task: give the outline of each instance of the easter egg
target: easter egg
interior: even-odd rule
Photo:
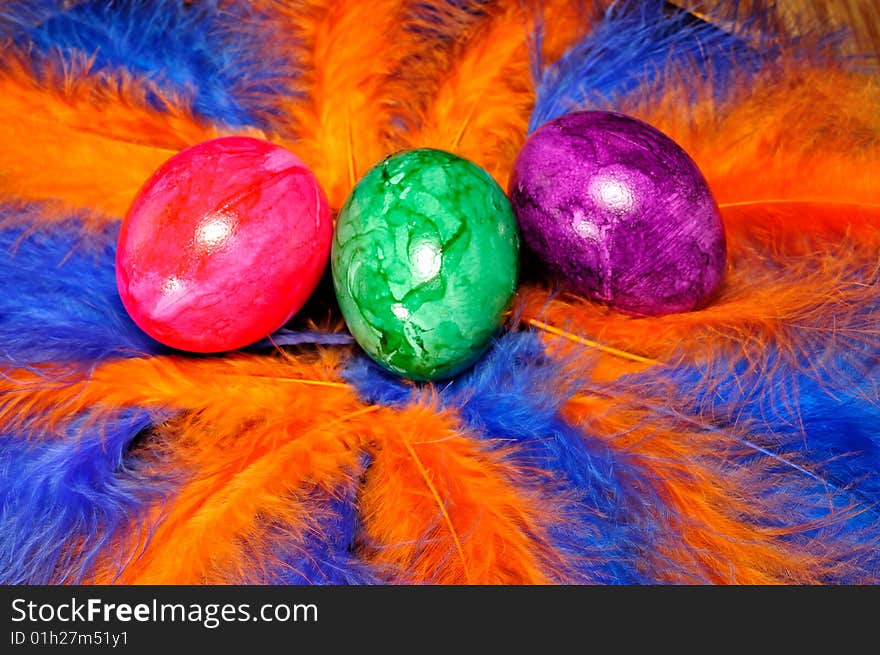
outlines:
[[[575,112],[547,122],[531,135],[517,156],[508,189],[523,239],[529,250],[574,291],[630,314],[655,315],[688,311],[705,305],[720,287],[726,262],[725,233],[719,209],[700,170],[688,154],[664,133],[641,121],[615,112]]]
[[[205,353],[236,349],[262,339],[286,323],[304,304],[319,282],[329,254],[332,226],[327,201],[315,177],[301,160],[284,148],[250,137],[226,137],[200,143],[173,156],[153,174],[136,195],[121,225],[116,256],[116,283],[125,308],[137,325],[158,341],[177,349]]]
[[[471,162],[440,150],[416,149],[391,156],[372,168],[356,185],[338,216],[331,252],[332,279],[344,319],[358,344],[377,362],[397,374],[419,381],[449,377],[469,366],[485,351],[515,293],[519,266],[519,239],[514,215],[505,194],[488,173]]]

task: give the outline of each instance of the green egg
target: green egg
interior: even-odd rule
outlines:
[[[417,380],[433,380],[451,376],[470,366],[486,349],[515,293],[519,267],[519,237],[515,218],[506,195],[486,171],[464,159],[440,150],[416,149],[393,155],[372,168],[356,185],[338,216],[331,253],[331,266],[336,295],[345,320],[356,341],[374,360],[397,374]]]

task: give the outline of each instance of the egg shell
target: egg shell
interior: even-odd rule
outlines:
[[[418,149],[393,155],[372,168],[356,185],[338,216],[331,254],[333,281],[343,316],[355,339],[370,356],[391,371],[411,379],[425,380],[449,377],[469,366],[484,352],[502,320],[515,291],[519,267],[519,239],[515,219],[505,194],[489,174],[474,164],[442,150]]]
[[[332,227],[327,201],[315,177],[300,159],[282,147],[251,137],[225,137],[200,143],[173,156],[152,175],[135,197],[120,229],[116,258],[117,285],[123,304],[135,322],[154,339],[177,349],[205,353],[232,350],[258,341],[284,325],[304,304],[317,285],[329,256]]]
[[[632,314],[657,315],[694,310],[709,302],[720,288],[726,263],[726,244],[722,217],[703,175],[688,154],[665,134],[638,119],[611,112],[574,112],[548,122],[530,136],[517,157],[508,187],[525,246],[574,291]]]

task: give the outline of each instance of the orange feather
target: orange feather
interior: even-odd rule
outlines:
[[[37,78],[21,55],[7,49],[0,70],[0,143],[0,197],[37,200],[52,199],[114,217],[123,215],[137,190],[157,167],[183,147],[220,135],[218,130],[195,119],[185,107],[185,100],[161,92],[149,84],[124,74],[90,73],[90,60],[75,56],[62,68],[46,67],[46,72]],[[147,92],[154,94],[165,107],[161,112],[148,108]]]
[[[880,206],[880,189],[874,182],[880,175],[880,117],[875,109],[880,103],[880,83],[875,76],[840,70],[839,66],[811,66],[788,64],[782,69],[772,67],[756,77],[743,75],[731,97],[721,102],[713,96],[711,88],[700,89],[696,99],[692,98],[693,84],[687,79],[666,81],[660,93],[651,90],[624,100],[618,109],[648,121],[674,138],[697,162],[720,204],[785,200],[859,203]]]
[[[140,584],[172,583],[183,584],[222,583],[253,580],[260,570],[274,563],[267,541],[267,524],[279,526],[291,534],[306,534],[316,518],[307,493],[311,485],[318,484],[331,493],[356,471],[359,454],[357,438],[371,408],[346,411],[354,402],[338,402],[333,394],[297,394],[288,405],[289,419],[266,425],[262,416],[254,414],[247,425],[221,425],[195,420],[172,421],[165,427],[167,440],[174,445],[173,471],[193,471],[193,479],[183,487],[161,519],[143,553],[120,577],[120,582]],[[262,557],[249,556],[249,551],[257,551]]]
[[[388,0],[366,3],[355,0],[310,0],[285,6],[269,1],[268,6],[287,18],[292,41],[290,50],[305,71],[304,95],[285,104],[285,117],[281,122],[279,130],[288,147],[299,155],[314,171],[328,196],[332,208],[339,209],[356,181],[372,166],[395,149],[391,125],[391,104],[384,81],[405,53],[398,43],[401,16],[405,4],[403,0]]]
[[[153,449],[163,454],[153,465],[162,473],[188,479],[171,503],[158,505],[145,525],[133,526],[129,534],[150,536],[124,546],[128,549],[114,554],[93,581],[188,584],[247,580],[246,571],[254,575],[253,552],[260,553],[266,566],[273,562],[267,534],[271,525],[302,534],[316,520],[306,492],[315,484],[332,494],[355,471],[360,451],[360,438],[376,409],[359,403],[352,390],[335,376],[336,356],[325,352],[319,357],[228,356],[224,358],[159,357],[113,361],[99,366],[89,375],[51,382],[33,372],[13,371],[3,385],[4,400],[0,415],[0,423],[10,428],[29,417],[41,417],[27,422],[32,431],[49,431],[79,413],[90,417],[82,429],[100,429],[102,414],[131,405],[175,415],[153,434]],[[128,565],[123,572],[117,569],[120,562]]]
[[[542,527],[547,517],[542,506],[516,481],[523,476],[504,461],[503,452],[475,439],[461,428],[451,414],[436,411],[429,405],[412,405],[396,413],[392,419],[376,424],[371,437],[376,448],[375,457],[365,477],[360,501],[366,537],[365,558],[400,583],[477,584],[537,584],[549,582],[544,567],[551,554]]]
[[[788,66],[742,82],[727,103],[716,99],[709,88],[699,91],[697,101],[686,101],[695,86],[687,79],[665,81],[662,89],[650,89],[623,100],[617,109],[637,115],[668,133],[696,159],[720,203],[728,237],[728,268],[723,288],[713,302],[700,311],[645,319],[625,315],[568,294],[553,295],[540,284],[521,288],[522,314],[526,320],[541,321],[569,334],[650,359],[665,360],[685,350],[693,359],[719,348],[739,347],[749,362],[771,340],[793,349],[798,339],[811,339],[811,331],[822,328],[823,317],[834,316],[838,334],[876,339],[877,332],[856,309],[870,301],[870,284],[877,284],[876,252],[880,242],[880,189],[873,180],[880,178],[880,120],[875,109],[880,102],[880,85],[870,76],[830,69]],[[606,380],[633,368],[613,356],[602,356],[594,375]]]
[[[481,5],[478,11],[469,3],[437,3],[430,14],[424,15],[425,4],[412,0],[407,6],[406,27],[399,36],[398,44],[406,53],[386,82],[392,102],[395,116],[405,128],[404,132],[417,132],[443,78],[455,64],[455,59],[462,46],[496,14],[500,11],[498,4]]]
[[[711,581],[720,584],[814,584],[841,566],[832,547],[823,550],[821,544],[793,546],[785,541],[785,536],[818,527],[810,523],[777,527],[768,519],[780,511],[767,505],[773,500],[759,498],[759,492],[773,484],[772,477],[766,473],[765,462],[756,461],[748,467],[733,469],[725,458],[743,450],[744,446],[732,436],[703,430],[700,425],[690,425],[665,418],[649,407],[652,401],[634,391],[614,390],[614,397],[587,394],[574,397],[565,407],[567,418],[603,439],[612,447],[626,453],[644,472],[639,478],[653,487],[671,511],[649,519],[671,527],[669,538],[658,543],[656,552],[646,553],[646,565],[656,572],[669,571],[668,561],[676,562],[680,568],[666,581],[671,583]]]
[[[482,166],[505,188],[512,163],[525,138],[528,119],[534,101],[529,40],[542,16],[541,12],[523,3],[499,3],[498,9],[476,27],[473,34],[453,49],[449,66],[432,91],[432,99],[419,122],[420,127],[408,139],[408,147],[432,147],[451,151]],[[588,25],[585,12],[580,10],[580,3],[557,1],[543,3],[545,12],[558,8],[560,30],[552,30],[543,46],[547,54],[557,54],[577,38]],[[573,20],[561,21],[562,15]]]

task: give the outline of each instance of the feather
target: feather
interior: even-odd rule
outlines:
[[[302,494],[300,500],[308,505],[306,513],[312,524],[303,536],[279,530],[277,545],[277,558],[281,563],[273,570],[267,571],[267,576],[258,582],[270,584],[330,584],[334,585],[377,584],[381,581],[372,569],[357,557],[356,542],[361,530],[357,501],[358,484],[356,479],[349,481],[340,488],[339,492],[331,495],[316,487],[310,495]],[[259,570],[265,568],[263,555],[257,552],[254,564],[244,567],[249,570]]]
[[[816,0],[806,3],[799,0],[777,0],[771,5],[777,24],[789,34],[794,35],[814,34],[819,26],[824,33],[834,34],[841,42],[842,52],[849,57],[858,58],[867,65],[876,66],[876,55],[880,54],[880,33],[877,28],[880,23],[880,7],[872,0]],[[755,5],[759,8],[766,3],[743,2],[738,14],[730,12],[729,2],[712,0],[699,3],[699,8],[709,20],[731,22],[740,21],[754,9],[748,5]]]
[[[871,350],[854,352],[841,348],[823,355],[861,363],[862,376],[857,382],[841,384],[837,379],[817,380],[811,371],[802,371],[772,345],[763,349],[760,362],[745,362],[722,351],[698,363],[662,370],[649,370],[626,378],[600,392],[622,404],[651,413],[655,422],[676,424],[702,435],[702,442],[716,449],[727,449],[723,483],[743,474],[753,478],[743,488],[749,495],[749,510],[762,507],[773,510],[764,517],[763,524],[797,549],[814,555],[818,581],[869,583],[876,580],[878,534],[880,530],[880,477],[877,473],[878,443],[876,427],[880,414],[877,344]],[[656,477],[668,485],[676,485],[676,474]],[[687,513],[691,517],[707,516],[698,506]],[[692,456],[700,453],[699,445],[690,446]],[[706,552],[718,553],[724,550],[715,545]],[[747,562],[740,554],[729,561]],[[807,571],[802,562],[794,570]]]
[[[770,521],[785,522],[786,514],[782,496],[774,503],[750,496],[752,490],[767,488],[760,467],[731,471],[727,459],[742,449],[741,441],[707,441],[704,433],[690,425],[674,425],[670,418],[635,410],[628,388],[620,385],[597,397],[603,386],[580,378],[582,371],[565,369],[565,359],[551,359],[530,333],[506,334],[471,371],[438,389],[440,403],[450,411],[457,410],[466,426],[491,444],[504,443],[505,461],[532,477],[533,489],[555,519],[546,527],[549,540],[559,559],[553,570],[561,581],[584,583],[763,583],[791,581],[794,574],[803,582],[816,581],[826,572],[827,559],[793,546],[780,537],[781,529],[765,525]],[[403,404],[418,391],[369,364],[356,360],[348,365],[344,376],[373,401]],[[791,532],[806,532],[811,525],[786,524]],[[553,389],[539,383],[545,379],[556,380]],[[587,398],[582,390],[593,390]]]
[[[716,96],[723,96],[734,78],[731,72],[734,68],[752,73],[759,68],[763,59],[771,58],[776,49],[754,47],[742,35],[723,30],[682,10],[669,12],[669,4],[661,0],[643,2],[629,1],[611,4],[597,27],[550,65],[543,65],[540,59],[535,64],[538,70],[535,106],[528,125],[529,133],[551,120],[571,111],[594,108],[613,108],[621,97],[634,90],[641,92],[656,86],[662,88],[666,78],[681,74],[693,79],[689,84],[710,84]]]
[[[664,513],[663,502],[638,481],[639,475],[626,454],[615,453],[602,441],[570,424],[561,414],[563,403],[573,389],[571,375],[566,373],[562,361],[549,357],[534,334],[513,332],[498,339],[489,354],[475,367],[449,384],[442,392],[443,403],[450,411],[454,408],[468,427],[485,438],[514,447],[506,459],[522,471],[529,471],[538,480],[540,497],[559,517],[547,527],[551,543],[565,559],[555,568],[563,581],[596,584],[636,584],[654,581],[652,574],[642,569],[640,562],[658,538],[654,531],[663,521],[649,522],[644,519],[653,511]],[[541,385],[540,380],[556,380],[552,389]]]
[[[448,129],[434,113],[448,110],[443,106],[434,108],[435,99],[440,89],[452,99],[457,92],[455,85],[464,85],[464,80],[455,77],[461,65],[477,68],[499,65],[486,50],[492,37],[488,32],[494,29],[500,33],[504,29],[492,25],[505,21],[505,13],[531,21],[536,32],[534,45],[546,56],[554,57],[590,27],[590,16],[585,3],[575,0],[567,2],[527,3],[519,10],[511,4],[457,0],[430,4],[419,2],[413,3],[405,20],[406,49],[409,53],[389,83],[394,85],[398,118],[412,136],[411,145],[434,142],[440,147],[450,148],[459,135],[444,135],[442,130]],[[554,16],[554,27],[549,35],[543,33],[546,13]],[[431,123],[428,133],[420,133],[420,127],[427,122]],[[489,70],[486,84],[497,84]],[[529,34],[524,36],[521,45],[528,45]],[[473,109],[465,107],[458,112],[473,113]],[[525,77],[525,69],[518,69],[519,76]],[[515,38],[511,41],[516,48]]]
[[[0,499],[0,580],[4,584],[41,584],[80,583],[89,578],[93,568],[103,561],[105,566],[119,569],[149,535],[137,529],[137,520],[148,516],[152,507],[171,495],[178,473],[158,474],[151,462],[157,455],[148,449],[150,428],[162,417],[139,410],[123,410],[106,414],[99,425],[82,419],[68,421],[59,432],[41,440],[3,429],[0,435]]]
[[[638,583],[648,581],[634,565],[647,541],[631,512],[652,502],[628,487],[618,474],[628,466],[623,457],[616,461],[607,446],[572,428],[558,414],[567,392],[566,378],[560,377],[561,365],[548,357],[533,334],[507,334],[494,343],[491,351],[467,373],[436,388],[437,400],[447,412],[457,412],[463,425],[489,447],[501,445],[506,464],[521,472],[523,481],[531,477],[530,493],[535,494],[557,519],[546,526],[548,538],[559,558],[555,568],[559,581],[595,583]],[[417,387],[402,382],[362,357],[348,362],[343,374],[366,400],[405,407],[424,393]],[[558,379],[559,386],[550,390],[537,383],[538,379]]]
[[[655,521],[664,521],[668,531],[653,546],[646,563],[662,583],[784,584],[813,584],[828,580],[844,568],[837,558],[851,547],[844,539],[825,541],[814,540],[818,523],[813,515],[805,513],[803,505],[811,502],[803,496],[806,480],[798,470],[785,467],[775,471],[773,457],[762,458],[739,429],[732,433],[706,425],[705,417],[681,418],[644,393],[640,386],[588,385],[583,396],[574,396],[566,406],[567,418],[603,438],[614,448],[627,453],[640,469],[639,479],[663,500],[664,515],[651,517]],[[848,569],[845,574],[853,576],[857,571]]]
[[[289,147],[307,163],[320,181],[333,209],[340,208],[353,185],[366,171],[395,148],[391,140],[391,104],[384,82],[403,54],[396,42],[404,0],[384,0],[367,4],[353,0],[310,0],[288,6],[270,2],[257,2],[258,6],[266,5],[287,19],[289,36],[295,40],[289,49],[304,69],[302,84],[305,95],[286,104],[286,119],[280,121],[279,130]]]
[[[462,44],[497,11],[497,4],[484,0],[455,0],[432,3],[413,1],[405,4],[401,20],[402,29],[399,38],[399,46],[404,50],[405,54],[384,84],[388,89],[393,115],[392,122],[399,127],[402,134],[417,131],[424,116],[445,73],[454,66],[455,57]]]
[[[151,339],[131,320],[120,301],[115,279],[115,253],[119,224],[106,222],[87,229],[89,218],[67,212],[68,220],[46,221],[44,207],[29,205],[0,205],[0,275],[14,292],[0,296],[0,367],[21,368],[49,362],[56,366],[87,368],[102,360],[113,357],[137,357],[170,353],[171,349]],[[300,318],[295,329],[283,329],[246,349],[253,352],[281,346],[311,344],[346,345],[352,342],[350,335],[322,329],[300,329],[306,326]]]
[[[329,390],[347,386],[333,380],[335,366],[333,351],[319,351],[311,357],[293,357],[282,350],[269,356],[253,354],[231,354],[223,358],[176,355],[142,358],[108,360],[85,372],[74,371],[47,378],[41,369],[7,369],[0,383],[0,424],[11,430],[26,426],[32,430],[51,429],[69,417],[106,408],[111,412],[121,408],[139,407],[156,411],[199,410],[199,416],[191,419],[245,425],[251,413],[264,412],[268,421],[284,419],[288,398],[309,389],[320,390],[327,396]],[[213,398],[233,393],[242,405],[231,408],[227,402],[211,403]],[[220,396],[212,396],[211,390],[217,391]]]
[[[535,73],[535,61],[555,61],[587,34],[597,27],[601,19],[596,9],[607,4],[607,0],[538,0],[525,4],[530,8],[533,31],[528,40],[531,50],[531,67],[533,87],[537,77]]]
[[[143,356],[168,350],[140,331],[125,311],[117,294],[114,263],[118,224],[109,223],[87,231],[75,215],[68,221],[37,228],[28,227],[41,222],[40,207],[7,205],[0,208],[0,276],[14,292],[3,294],[0,303],[0,365],[11,368],[24,367],[43,362],[81,362],[88,368],[104,358],[116,356]]]
[[[86,425],[101,425],[105,418],[130,408],[173,416],[155,429],[164,456],[155,468],[157,474],[178,474],[186,477],[168,505],[154,506],[139,530],[152,536],[142,552],[123,571],[103,570],[93,581],[188,583],[250,579],[259,571],[246,571],[243,562],[252,562],[254,552],[260,552],[267,567],[277,560],[272,533],[280,525],[290,533],[319,535],[321,514],[309,515],[308,486],[316,484],[331,495],[358,470],[359,437],[369,414],[346,386],[332,380],[332,357],[312,360],[243,355],[223,358],[160,357],[110,361],[97,366],[88,377],[70,376],[65,384],[28,371],[9,371],[0,388],[0,423],[7,432],[39,436],[63,426],[71,416],[83,416]],[[27,514],[27,507],[18,506],[18,511]]]
[[[436,412],[427,401],[406,407],[376,422],[370,437],[376,448],[373,461],[365,477],[359,501],[363,519],[365,559],[392,582],[444,584],[541,584],[549,581],[543,568],[551,554],[541,524],[541,503],[515,483],[519,473],[502,459],[502,455],[463,430],[451,415]]]
[[[121,217],[139,188],[158,166],[182,148],[221,135],[218,130],[194,118],[186,107],[188,103],[143,81],[127,76],[113,78],[100,73],[90,74],[90,62],[83,57],[57,62],[57,66],[42,68],[38,80],[24,55],[7,48],[0,63],[0,143],[0,199],[39,200],[56,199],[73,206],[91,210],[97,216]],[[157,111],[150,106],[161,100],[163,111]]]
[[[329,413],[311,398],[309,418],[291,416],[287,421],[265,426],[262,415],[250,415],[253,426],[191,423],[172,427],[180,437],[175,440],[175,455],[181,458],[173,467],[195,470],[193,477],[181,490],[155,530],[154,537],[141,556],[126,569],[119,581],[136,584],[200,584],[259,581],[267,568],[281,566],[284,561],[275,547],[277,526],[297,536],[303,550],[308,535],[317,540],[304,555],[304,559],[313,558],[319,549],[329,550],[332,557],[338,550],[320,532],[323,512],[316,512],[303,488],[315,481],[328,492],[348,478],[357,461],[356,431],[348,432],[347,420],[357,421],[357,411],[344,414]],[[289,408],[295,411],[305,400],[301,394]],[[225,442],[227,454],[218,453],[218,439]],[[328,564],[314,561],[312,565],[319,571]],[[200,448],[200,453],[191,452],[190,448]]]
[[[482,166],[503,186],[506,182],[505,175],[522,141],[526,119],[533,99],[528,77],[527,13],[520,3],[506,3],[481,25],[481,29],[456,49],[449,68],[433,94],[432,101],[419,124],[419,130],[409,138],[411,147],[430,147],[451,151]]]
[[[41,3],[42,11],[32,6],[13,18],[19,29],[4,28],[19,48],[27,51],[37,71],[46,65],[53,66],[55,57],[66,59],[84,56],[91,58],[93,72],[103,72],[109,77],[135,75],[149,81],[166,93],[191,96],[190,110],[197,116],[230,126],[254,125],[263,128],[270,127],[280,99],[291,92],[289,86],[299,73],[284,53],[282,36],[270,16],[255,10],[248,2],[208,0],[193,4],[167,0],[131,3],[90,0],[73,4],[58,1]],[[150,105],[159,111],[167,107],[160,98]]]
[[[9,40],[19,35],[23,32],[33,28],[63,11],[64,5],[55,0],[6,0],[0,7],[0,40]]]

